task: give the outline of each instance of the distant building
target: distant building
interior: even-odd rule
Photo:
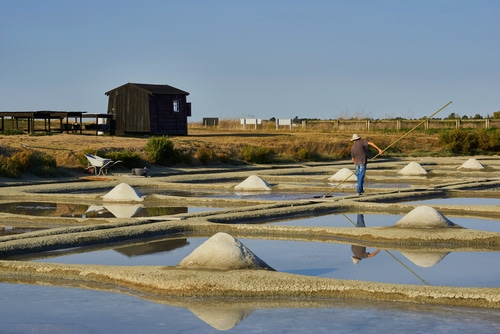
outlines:
[[[112,127],[117,135],[130,134],[174,135],[188,135],[188,122],[187,117],[191,117],[191,103],[187,102],[188,92],[179,89],[168,85],[150,84],[132,83],[128,83],[104,93],[109,97],[107,114],[114,114]]]

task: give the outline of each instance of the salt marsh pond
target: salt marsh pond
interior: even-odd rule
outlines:
[[[411,332],[463,332],[490,333],[500,331],[500,300],[496,299],[461,304],[432,302],[428,299],[394,298],[382,291],[386,288],[436,294],[440,291],[467,291],[469,302],[485,288],[489,296],[498,296],[500,224],[500,161],[494,157],[476,157],[489,167],[483,171],[457,169],[466,158],[457,157],[448,159],[424,158],[417,161],[431,172],[426,176],[400,176],[396,173],[408,164],[408,160],[383,160],[373,164],[367,175],[365,196],[355,197],[352,184],[345,184],[331,192],[336,183],[327,179],[345,164],[289,166],[285,168],[238,169],[210,174],[210,169],[159,174],[148,179],[115,174],[105,181],[56,180],[52,183],[22,182],[16,185],[4,184],[0,205],[1,225],[5,231],[18,231],[0,236],[0,292],[9,302],[0,308],[4,320],[0,326],[1,332],[24,332],[81,333],[118,331],[122,333],[149,332],[293,332],[353,332],[376,333],[401,328]],[[172,268],[218,230],[231,234],[278,271],[255,281],[256,286],[274,275],[282,284],[262,283],[264,293],[235,296],[216,292],[211,295],[176,295],[153,281],[150,289],[142,290],[133,285],[98,278],[82,280],[84,272],[95,271],[96,278],[115,266],[129,268],[131,277],[142,268]],[[422,205],[431,206],[463,228],[429,231],[394,228],[394,224],[414,208]],[[139,206],[141,210],[123,210],[117,215],[100,196],[124,181],[147,195],[144,201],[120,206]],[[240,193],[232,188],[255,173],[271,185],[271,191]],[[316,284],[318,278],[341,282],[342,290],[334,287],[321,296],[303,287]],[[363,246],[370,252],[380,249],[378,255],[353,264],[351,245]],[[299,279],[303,281],[297,291],[285,294],[289,279]],[[344,292],[357,286],[374,292],[350,295]],[[202,287],[204,276],[191,271]],[[226,273],[225,279],[232,280],[235,273]],[[358,224],[361,215],[365,226]]]

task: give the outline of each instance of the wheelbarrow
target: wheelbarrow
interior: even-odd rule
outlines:
[[[106,158],[103,158],[95,155],[89,154],[84,154],[88,161],[88,165],[85,169],[87,173],[91,174],[100,175],[104,175],[108,173],[108,169],[113,166],[117,164],[123,162],[120,160],[114,161],[110,159]]]

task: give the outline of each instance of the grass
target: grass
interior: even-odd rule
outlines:
[[[268,127],[242,130],[240,126],[206,127],[190,124],[188,136],[156,137],[139,136],[135,137],[103,136],[68,134],[54,134],[50,136],[32,136],[25,134],[18,135],[0,136],[0,175],[16,178],[23,173],[37,173],[41,175],[52,175],[54,166],[49,156],[55,161],[57,167],[81,169],[86,165],[85,153],[92,153],[100,156],[123,161],[122,168],[141,168],[148,164],[173,165],[193,165],[230,164],[234,165],[254,163],[258,164],[324,161],[333,161],[350,159],[350,152],[352,131],[327,131],[323,128],[313,129],[289,129]],[[500,154],[500,130],[463,129],[457,130],[424,130],[417,129],[411,133],[382,130],[368,132],[358,131],[360,136],[374,142],[383,149],[398,140],[383,156],[406,157],[465,155],[483,154],[490,155]],[[33,152],[44,153],[35,160],[22,155],[20,146],[30,148]],[[38,171],[31,164],[49,165],[51,169]]]

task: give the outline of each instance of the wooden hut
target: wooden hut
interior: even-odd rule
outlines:
[[[191,103],[187,102],[188,92],[179,89],[168,85],[132,83],[128,83],[104,93],[109,97],[107,114],[114,114],[113,126],[116,134],[141,134],[164,135],[188,135],[188,122],[187,117],[191,116]]]

